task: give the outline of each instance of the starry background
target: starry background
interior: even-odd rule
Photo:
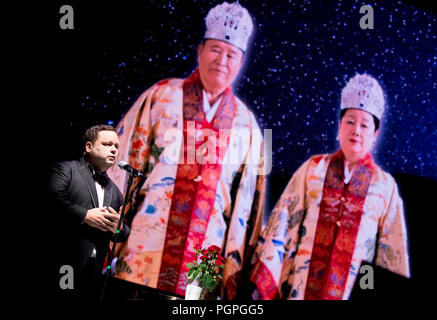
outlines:
[[[390,173],[405,173],[437,180],[437,25],[435,12],[403,2],[383,1],[368,2],[374,9],[374,29],[362,30],[359,26],[361,1],[340,1],[336,4],[319,1],[299,1],[255,2],[243,1],[242,3],[252,14],[255,26],[253,40],[246,55],[246,62],[234,86],[234,91],[254,112],[262,129],[273,129],[273,163],[272,174],[291,174],[310,156],[317,153],[333,152],[339,147],[336,139],[341,89],[356,72],[366,72],[378,79],[385,91],[388,104],[381,127],[380,137],[373,154],[378,164]],[[57,43],[56,62],[59,74],[56,79],[64,78],[57,90],[59,97],[67,97],[58,110],[60,128],[75,140],[88,127],[97,123],[116,124],[140,94],[157,81],[170,77],[186,78],[197,65],[196,48],[204,33],[203,19],[212,5],[212,1],[164,1],[160,0],[124,5],[72,3],[75,13],[75,30],[56,30],[55,35]],[[59,158],[71,156],[67,149]]]
[[[266,202],[267,216],[294,171],[311,155],[336,151],[339,146],[336,140],[341,90],[354,73],[369,73],[379,81],[386,93],[387,106],[376,148],[373,153],[376,162],[396,178],[407,207],[415,208],[422,197],[436,194],[437,164],[437,15],[435,8],[404,1],[284,1],[239,1],[251,14],[256,28],[242,70],[234,85],[234,93],[244,101],[254,113],[263,129],[273,129],[273,162]],[[48,163],[80,157],[81,151],[81,138],[85,129],[100,122],[116,125],[142,92],[159,80],[171,77],[186,78],[197,66],[196,49],[204,33],[204,18],[210,8],[222,1],[190,0],[165,0],[121,3],[70,1],[74,11],[74,30],[60,30],[59,25],[61,0],[51,6],[51,45],[46,55],[49,64],[45,71],[49,79],[46,104],[40,114],[47,123],[44,127],[53,147],[47,154]],[[362,15],[359,11],[363,4],[372,5],[374,12],[374,29],[362,30],[358,24]],[[414,225],[414,218],[409,213],[408,221]],[[428,194],[414,192],[422,187]]]

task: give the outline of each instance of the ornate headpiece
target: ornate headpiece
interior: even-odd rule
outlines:
[[[354,109],[360,109],[366,111],[375,116],[380,120],[384,111],[385,101],[383,91],[377,80],[367,74],[356,74],[353,78],[352,77],[344,88],[343,88],[341,96],[341,110],[353,108]]]
[[[253,25],[251,17],[247,10],[243,7],[238,2],[230,4],[225,2],[216,6],[210,10],[205,20],[206,22],[206,30],[204,39],[213,39],[225,41],[239,48],[244,51],[246,51],[248,41],[253,29]]]

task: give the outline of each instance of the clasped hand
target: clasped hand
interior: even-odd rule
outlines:
[[[116,212],[113,208],[109,207],[103,207],[101,208],[96,208],[88,210],[84,220],[84,222],[92,227],[96,228],[102,231],[110,231],[114,234],[116,232],[118,223],[119,222],[120,214]]]

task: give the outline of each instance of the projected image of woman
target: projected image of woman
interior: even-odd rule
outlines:
[[[376,79],[366,74],[356,74],[347,84],[341,93],[341,109],[338,130],[339,150],[332,154],[315,155],[306,161],[294,174],[273,210],[268,223],[262,233],[252,260],[253,266],[250,279],[256,287],[252,297],[259,299],[348,299],[355,282],[361,263],[367,261],[406,277],[410,276],[407,246],[407,236],[402,202],[394,178],[375,164],[370,153],[378,135],[380,122],[385,106],[384,92]]]

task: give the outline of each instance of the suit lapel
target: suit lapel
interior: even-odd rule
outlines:
[[[94,208],[98,208],[97,193],[95,186],[95,182],[93,178],[87,162],[84,158],[81,158],[80,161],[79,171],[83,178],[85,182],[91,198]]]

